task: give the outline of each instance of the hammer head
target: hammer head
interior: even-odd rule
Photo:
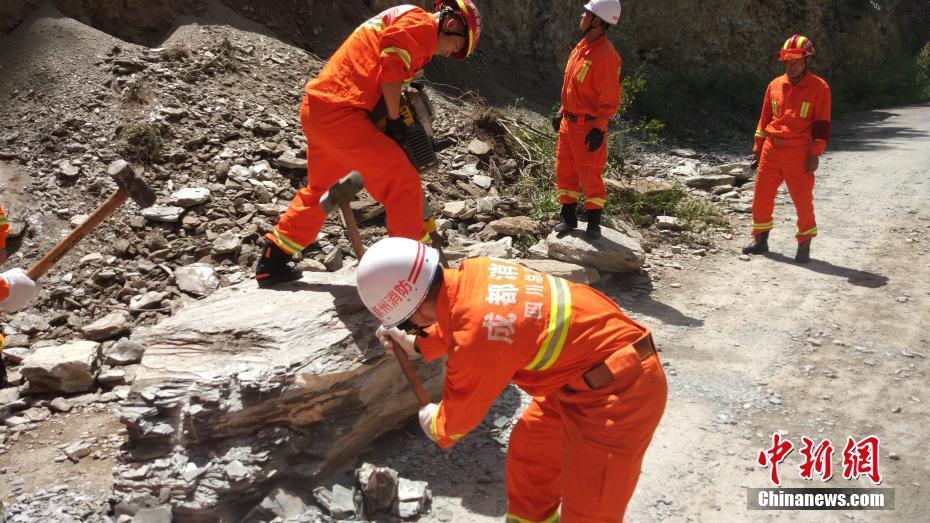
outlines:
[[[338,208],[342,202],[349,202],[363,187],[363,180],[359,171],[353,171],[342,178],[330,187],[320,200],[320,205],[324,213],[329,214]]]
[[[115,180],[119,187],[125,191],[131,199],[137,203],[142,208],[147,208],[153,206],[156,200],[156,195],[126,161],[122,160],[115,160],[108,168],[107,173]]]

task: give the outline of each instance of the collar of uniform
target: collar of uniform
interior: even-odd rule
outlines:
[[[587,39],[583,38],[581,42],[581,48],[584,54],[590,54],[598,48],[604,45],[607,40],[607,35],[605,34],[600,37],[592,43],[588,43]]]
[[[437,297],[436,308],[437,322],[431,327],[449,335],[450,333],[450,322],[452,314],[452,307],[456,300],[458,294],[460,273],[459,270],[451,269],[444,269],[440,268],[439,270],[443,270],[443,285]]]

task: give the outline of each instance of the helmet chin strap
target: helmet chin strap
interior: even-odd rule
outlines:
[[[583,31],[582,36],[587,36],[587,35],[591,30],[595,29],[594,22],[594,20],[598,17],[592,13],[591,12],[592,17],[588,27]]]

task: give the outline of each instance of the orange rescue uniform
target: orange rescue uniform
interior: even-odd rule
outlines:
[[[0,249],[6,249],[6,241],[9,233],[10,227],[7,215],[6,215],[3,210],[0,206]]]
[[[382,97],[381,84],[412,80],[416,72],[424,67],[437,51],[438,26],[433,15],[415,6],[405,5],[389,9],[360,25],[333,55],[316,78],[308,81],[300,109],[301,121],[307,140],[308,186],[299,191],[268,237],[286,252],[293,254],[302,250],[315,241],[326,217],[319,205],[320,198],[333,183],[353,170],[360,170],[367,191],[386,207],[388,235],[420,240],[424,237],[422,207],[422,190],[418,173],[398,144],[378,129],[367,116]]]
[[[777,191],[782,182],[786,183],[797,212],[797,241],[802,242],[817,236],[817,230],[813,202],[814,173],[807,172],[806,163],[809,155],[819,156],[823,153],[829,140],[831,116],[831,93],[827,82],[808,71],[796,85],[792,85],[787,76],[783,75],[772,81],[766,89],[761,115],[755,135],[754,153],[761,154],[754,193],[752,235],[770,231],[774,227],[773,212]]]
[[[574,204],[584,193],[586,209],[602,209],[606,200],[606,190],[602,177],[607,158],[607,143],[590,153],[585,140],[592,128],[598,128],[606,133],[609,119],[620,107],[622,96],[620,82],[621,58],[607,37],[603,36],[590,45],[584,38],[576,46],[569,58],[565,72],[562,91],[562,121],[559,132],[556,154],[556,184],[560,204]]]
[[[514,428],[510,440],[506,468],[509,522],[555,522],[561,504],[561,522],[616,522],[621,519],[638,480],[643,457],[664,410],[667,394],[665,375],[656,353],[643,360],[631,345],[649,332],[627,317],[613,301],[591,288],[534,271],[521,265],[492,258],[466,259],[457,270],[446,270],[436,306],[438,322],[427,330],[427,337],[418,338],[418,347],[427,361],[447,355],[445,384],[441,402],[431,425],[433,437],[442,448],[448,448],[479,424],[494,401],[511,380],[534,398]],[[611,357],[614,379],[605,386],[591,391],[581,375]]]

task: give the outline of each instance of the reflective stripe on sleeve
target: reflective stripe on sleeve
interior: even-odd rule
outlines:
[[[754,134],[755,138],[762,139],[766,138],[766,134],[765,131],[757,129]]]
[[[390,54],[395,54],[402,60],[406,68],[409,72],[412,63],[412,59],[408,51],[400,48],[393,47],[389,47],[384,49],[381,53],[381,57],[386,57]]]
[[[550,291],[550,302],[549,319],[547,333],[534,360],[527,366],[526,370],[542,371],[552,366],[557,360],[564,346],[570,324],[572,307],[571,296],[567,282],[561,278],[557,278],[547,275]]]

